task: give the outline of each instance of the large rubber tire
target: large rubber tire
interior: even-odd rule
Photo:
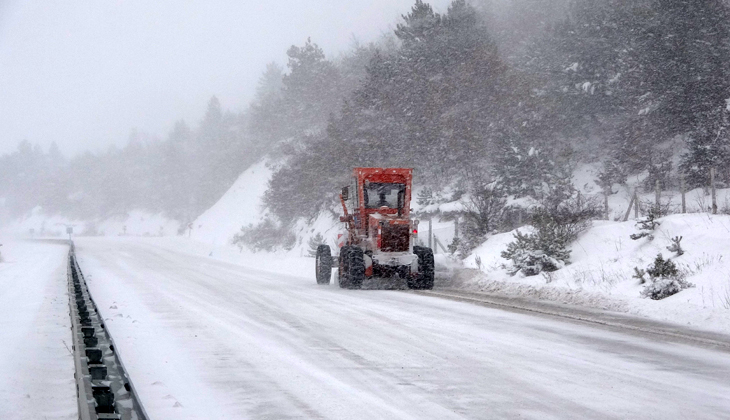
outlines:
[[[339,258],[338,283],[342,289],[347,287],[347,275],[346,277],[347,269],[347,260],[350,248],[350,246],[342,246],[340,249]]]
[[[426,247],[414,246],[413,249],[414,254],[418,257],[418,273],[415,278],[409,279],[408,286],[410,289],[423,290],[428,290],[433,289],[434,283],[434,267],[435,269],[434,257],[432,249]]]
[[[319,245],[316,252],[315,268],[317,284],[330,284],[332,265],[332,259],[331,250],[328,245]]]
[[[344,276],[341,277],[340,286],[349,289],[360,289],[365,277],[365,270],[364,253],[362,249],[355,246],[353,246],[348,249],[344,260],[346,268]]]

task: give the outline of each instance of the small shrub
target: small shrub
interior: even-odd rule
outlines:
[[[272,252],[280,247],[286,250],[291,250],[296,242],[296,236],[290,232],[287,228],[279,226],[270,219],[267,219],[258,225],[251,225],[241,228],[241,232],[234,236],[232,243],[241,249],[246,246],[254,252],[263,251]]]
[[[680,275],[680,273],[675,263],[669,259],[665,260],[662,255],[663,254],[658,254],[654,262],[645,272],[650,275],[651,278],[670,277],[676,277]]]
[[[661,254],[658,254],[653,264],[647,268],[646,273],[650,276],[650,280],[641,292],[642,297],[647,297],[654,300],[659,300],[675,294],[689,287],[694,287],[694,285],[686,281],[685,277],[670,259],[665,260]]]
[[[630,237],[633,240],[637,240],[647,236],[650,241],[654,239],[653,233],[654,229],[661,224],[655,220],[658,216],[658,213],[652,208],[649,212],[645,218],[638,220],[636,225],[642,231],[634,234],[631,234]]]
[[[677,293],[685,289],[693,286],[692,284],[681,278],[662,278],[651,281],[642,291],[640,296],[647,297],[653,300],[660,300]]]
[[[541,239],[539,232],[531,234],[523,234],[518,231],[514,236],[515,240],[507,245],[507,250],[500,253],[503,258],[511,260],[513,265],[508,271],[512,275],[522,272],[526,276],[534,276],[544,271],[551,272],[563,267],[568,260],[570,251],[565,248],[565,246],[556,242],[548,243]],[[542,248],[549,249],[546,251]]]
[[[639,284],[644,284],[646,283],[646,279],[644,276],[646,275],[646,271],[637,267],[634,267],[635,274],[632,277],[637,279],[639,282]]]
[[[515,234],[515,241],[509,244],[507,250],[502,252],[501,256],[512,261],[513,265],[509,272],[513,275],[520,272],[527,276],[536,275],[543,271],[550,272],[558,270],[569,262],[570,252],[568,245],[577,238],[579,234],[589,228],[591,224],[591,219],[600,215],[600,209],[595,203],[588,201],[582,202],[576,197],[538,209],[532,214],[531,219],[535,232],[526,235],[519,232]]]
[[[640,232],[638,233],[629,235],[632,240],[637,240],[647,236],[650,241],[654,239],[654,236],[648,232]]]
[[[679,236],[672,238],[672,244],[666,248],[671,252],[675,252],[677,256],[680,256],[684,254],[684,250],[682,248],[680,243],[683,238],[682,236]]]

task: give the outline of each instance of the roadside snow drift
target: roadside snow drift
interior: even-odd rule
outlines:
[[[730,216],[700,213],[674,215],[659,219],[660,225],[655,229],[653,241],[648,238],[633,240],[628,237],[638,231],[635,221],[621,222],[598,221],[571,246],[571,264],[551,274],[528,277],[518,275],[511,277],[504,267],[510,263],[499,255],[513,239],[513,232],[493,236],[471,254],[465,261],[467,267],[480,269],[484,274],[475,278],[472,284],[462,285],[502,292],[623,310],[658,319],[730,332]],[[634,277],[634,268],[646,269],[660,253],[666,258],[670,258],[695,286],[658,301],[641,298],[640,293],[644,286]],[[681,257],[666,249],[676,235],[682,237],[681,245],[685,252]],[[477,256],[482,263],[478,267]]]
[[[73,419],[77,417],[74,364],[70,349],[71,340],[66,271],[68,246],[62,243],[3,242],[1,250],[4,262],[0,262],[0,419],[16,420],[59,419]]]

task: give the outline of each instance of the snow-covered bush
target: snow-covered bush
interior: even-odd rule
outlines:
[[[520,272],[526,276],[534,276],[544,271],[549,272],[555,271],[563,267],[569,256],[569,250],[557,243],[549,244],[542,242],[538,232],[531,234],[523,234],[519,231],[514,235],[515,241],[508,244],[507,250],[502,252],[501,256],[512,261],[512,266],[508,271],[513,275]],[[550,251],[545,251],[541,249],[544,245]]]
[[[600,215],[600,210],[591,202],[581,202],[577,197],[555,205],[538,209],[531,215],[531,222],[536,231],[529,234],[516,233],[514,242],[508,244],[507,250],[502,252],[501,256],[512,261],[511,274],[521,272],[527,276],[536,275],[544,271],[549,272],[558,270],[569,262],[570,252],[568,246],[582,232],[590,227],[592,218]]]
[[[286,250],[292,249],[296,241],[296,236],[284,227],[281,227],[268,218],[256,226],[252,225],[242,227],[241,232],[233,236],[232,243],[241,249],[246,246],[255,252],[260,251],[265,251],[269,252],[274,251],[280,247]]]
[[[647,297],[654,300],[659,300],[675,294],[685,289],[694,286],[682,278],[660,278],[649,282],[641,292],[641,297]]]
[[[640,232],[630,235],[631,240],[637,240],[647,236],[650,241],[654,239],[653,232],[656,227],[661,224],[655,220],[660,216],[656,209],[652,207],[645,218],[638,220],[636,225],[640,230]]]
[[[686,281],[685,276],[670,259],[665,260],[661,254],[658,254],[653,264],[648,267],[646,273],[651,277],[641,292],[642,297],[647,297],[654,300],[659,300],[675,294],[694,285]]]
[[[658,254],[655,259],[654,263],[647,268],[646,273],[650,275],[651,278],[670,277],[677,277],[681,275],[675,263],[669,259],[665,260],[662,255],[663,254]]]
[[[671,252],[675,252],[678,256],[680,256],[684,254],[684,250],[681,246],[681,240],[684,238],[681,236],[677,236],[671,239],[673,243],[672,244],[666,248]]]

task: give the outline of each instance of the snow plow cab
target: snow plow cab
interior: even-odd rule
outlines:
[[[410,206],[413,169],[408,168],[354,168],[354,185],[343,188],[340,197],[344,215],[339,220],[345,224],[346,234],[342,236],[339,246],[339,255],[336,259],[340,287],[358,289],[366,278],[382,278],[398,276],[406,280],[410,289],[432,289],[434,281],[434,258],[431,248],[415,245],[418,232],[418,221],[410,218]],[[316,255],[316,276],[318,284],[329,284],[334,261],[329,245],[319,245]]]

